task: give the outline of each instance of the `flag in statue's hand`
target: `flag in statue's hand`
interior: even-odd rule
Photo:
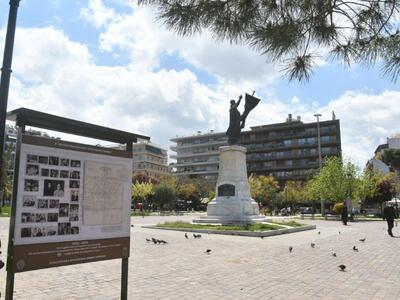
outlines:
[[[255,108],[260,101],[260,99],[249,94],[245,93],[245,109],[241,117],[241,128],[244,128],[245,124],[245,119],[246,121],[247,116],[251,110]]]

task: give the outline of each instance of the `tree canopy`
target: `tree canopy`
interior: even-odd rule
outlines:
[[[320,172],[314,177],[314,188],[316,193],[320,196],[322,200],[329,200],[335,202],[339,202],[343,201],[348,197],[354,199],[354,195],[358,176],[356,166],[351,161],[347,161],[339,156],[334,157],[329,157],[324,160],[324,165]]]
[[[386,149],[383,153],[382,158],[383,162],[392,167],[398,169],[396,168],[400,168],[400,150],[398,149]]]
[[[279,187],[278,182],[271,176],[257,176],[251,175],[249,178],[249,185],[252,198],[258,202],[260,202],[264,205],[271,205],[275,202],[277,194]]]
[[[297,181],[287,181],[284,188],[283,189],[280,193],[280,197],[282,204],[291,206],[292,205],[305,202],[305,190],[304,183]]]
[[[399,14],[400,0],[320,0],[316,1],[306,0],[212,0],[138,0],[139,4],[156,6],[159,19],[165,23],[168,28],[184,36],[194,35],[204,30],[210,31],[216,39],[227,40],[232,43],[245,44],[265,55],[270,61],[283,63],[283,70],[290,80],[308,80],[317,60],[323,56],[347,65],[358,63],[369,66],[375,64],[378,60],[383,62],[382,72],[393,80],[397,80],[400,73],[400,36],[398,18]]]
[[[132,185],[131,194],[132,200],[137,201],[141,201],[139,202],[145,201],[149,198],[154,195],[154,190],[153,192],[154,185],[150,182],[137,182],[133,184]]]

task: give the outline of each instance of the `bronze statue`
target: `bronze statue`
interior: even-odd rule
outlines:
[[[241,129],[245,127],[245,123],[247,116],[252,109],[259,103],[260,99],[253,96],[254,92],[253,91],[253,95],[245,94],[245,110],[241,116],[238,110],[238,105],[239,107],[242,97],[240,94],[238,101],[232,100],[230,102],[230,111],[229,109],[230,116],[230,120],[228,129],[226,133],[228,137],[228,144],[232,145],[234,144],[238,144],[240,136]]]

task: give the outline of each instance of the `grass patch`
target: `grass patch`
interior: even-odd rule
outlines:
[[[142,212],[138,211],[131,211],[130,217],[131,216],[150,216],[150,212],[146,211]]]
[[[305,224],[299,223],[295,221],[291,220],[292,221],[275,222],[277,221],[271,222],[269,222],[275,224],[288,226],[293,227],[299,227],[306,226]]]
[[[6,205],[2,207],[1,208],[1,212],[0,217],[10,217],[11,211],[11,207],[10,205]]]
[[[193,224],[180,221],[175,222],[168,222],[161,224],[157,224],[157,227],[171,228],[182,229],[201,229],[210,230],[233,231],[266,231],[273,230],[282,229],[285,228],[277,224],[260,224],[260,223],[244,225],[209,225]]]
[[[337,218],[329,217],[327,218],[319,216],[314,216],[313,218],[310,214],[310,216],[300,217],[294,217],[297,219],[301,219],[301,220],[305,219],[310,220],[318,220],[337,221],[341,221],[341,219],[339,215]],[[384,219],[377,217],[372,217],[366,216],[368,217],[360,216],[355,216],[354,219],[355,222],[374,221],[381,221]],[[349,220],[351,219],[348,220],[351,222],[353,222]]]

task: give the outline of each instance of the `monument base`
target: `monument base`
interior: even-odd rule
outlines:
[[[196,223],[229,224],[247,224],[259,222],[267,222],[268,220],[263,216],[259,214],[259,209],[258,205],[251,197],[248,183],[246,165],[246,148],[235,145],[219,147],[220,155],[219,171],[217,185],[217,197],[210,202],[207,207],[207,216],[203,216],[192,222]]]
[[[208,204],[207,209],[207,216],[201,216],[199,219],[193,220],[193,223],[216,224],[228,225],[237,224],[244,225],[242,224],[247,224],[263,222],[269,222],[263,215],[259,215],[258,204],[254,200],[250,199],[241,199],[237,197],[217,197]]]

